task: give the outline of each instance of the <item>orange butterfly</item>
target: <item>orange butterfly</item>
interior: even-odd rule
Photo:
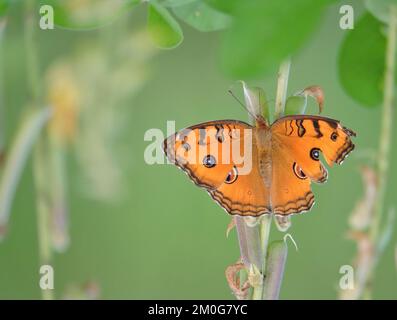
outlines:
[[[343,126],[336,120],[318,116],[295,115],[280,118],[269,126],[262,116],[257,117],[255,126],[236,120],[225,120],[202,123],[182,130],[167,138],[163,144],[164,151],[168,158],[188,175],[196,185],[205,188],[211,197],[230,214],[244,216],[259,216],[264,214],[289,215],[310,210],[314,203],[314,196],[310,188],[311,181],[322,183],[326,181],[328,174],[320,159],[321,152],[330,167],[335,163],[340,164],[355,147],[350,138],[356,135],[353,131]],[[241,150],[248,151],[241,157]]]

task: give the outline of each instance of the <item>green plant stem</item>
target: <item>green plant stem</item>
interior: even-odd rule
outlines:
[[[255,264],[259,269],[262,259],[260,248],[260,240],[258,228],[253,226],[253,227],[247,225],[243,217],[237,216],[236,215],[235,219],[238,238],[240,249],[240,253],[242,261],[247,268],[249,268],[251,264]]]
[[[43,134],[36,144],[33,156],[33,170],[36,188],[37,223],[38,235],[39,257],[41,265],[51,265],[52,250],[52,246],[50,230],[50,213],[48,184],[46,172],[48,170],[48,166],[46,154],[49,151]],[[54,300],[53,290],[49,289],[42,289],[42,300]]]
[[[29,115],[22,123],[12,144],[9,154],[5,163],[3,174],[0,183],[0,230],[6,231],[7,227],[12,203],[15,193],[22,171],[26,164],[29,155],[33,145],[36,141],[46,123],[50,117],[51,112],[50,112],[49,108],[44,108]],[[2,235],[0,233],[0,240]]]
[[[266,215],[262,217],[262,218],[260,226],[260,231],[261,247],[263,259],[262,266],[262,272],[264,273],[266,269],[266,264],[267,248],[268,250],[270,232],[272,220],[272,215]]]
[[[263,300],[278,300],[281,287],[282,281],[284,274],[285,265],[287,258],[288,248],[285,239],[281,241],[275,241],[271,243],[268,249],[267,263],[266,270],[266,277],[264,283]]]
[[[36,0],[26,0],[25,5],[25,29],[24,27],[25,37],[26,56],[27,62],[27,74],[28,88],[30,92],[30,97],[33,103],[33,106],[37,108],[39,106],[40,94],[41,90],[40,86],[39,65],[36,34],[37,22],[35,18]]]
[[[290,68],[291,63],[289,59],[281,63],[278,74],[275,108],[275,119],[277,119],[284,114],[287,92]],[[267,216],[262,216],[260,224],[260,234],[262,257],[261,273],[264,279],[266,278],[267,262],[269,242],[270,233],[271,229],[272,215],[265,215]],[[266,297],[270,298],[274,297],[278,298],[278,292],[272,292],[272,287],[275,290],[281,286],[282,274],[278,277],[274,278],[277,283],[277,278],[281,282],[277,285],[273,285],[269,288],[265,288],[266,281],[262,281],[262,286],[254,287],[253,292],[253,299],[264,299],[264,292],[266,292]],[[284,268],[282,268],[280,273],[283,273]]]
[[[2,153],[4,152],[5,144],[5,123],[4,119],[5,115],[4,100],[4,81],[3,76],[4,72],[3,67],[3,61],[2,56],[4,48],[3,47],[3,36],[4,30],[6,26],[6,18],[4,17],[0,17],[0,75],[0,129],[0,165],[1,163]]]
[[[376,247],[378,241],[384,208],[385,197],[387,182],[389,168],[390,154],[390,149],[392,142],[393,109],[395,80],[394,82],[395,68],[396,45],[397,29],[397,7],[394,5],[390,7],[390,16],[387,35],[387,41],[385,65],[384,84],[381,129],[377,162],[378,184],[378,191],[374,215],[374,219],[370,229],[370,236],[372,244]],[[373,278],[373,274],[375,267],[371,268],[369,279],[367,281],[365,296],[367,298],[371,297],[371,283]]]
[[[253,287],[252,298],[252,300],[262,300],[263,296],[263,279],[259,284],[259,285]],[[263,276],[263,274],[260,275]]]
[[[238,237],[240,252],[241,259],[245,267],[248,272],[248,276],[253,289],[252,299],[261,299],[262,284],[260,280],[261,276],[260,271],[260,267],[263,260],[261,248],[260,234],[258,224],[254,225],[248,225],[244,218],[245,217],[235,216],[236,229]]]
[[[291,63],[290,58],[281,63],[278,74],[277,89],[275,107],[275,120],[284,115],[289,77]],[[263,218],[261,222],[261,237],[263,256],[263,262],[262,269],[267,277],[267,263],[270,232],[273,215],[270,215]],[[281,286],[281,282],[283,277],[284,267],[278,269],[281,274],[277,277],[272,277],[273,285],[268,287],[265,287],[269,281],[264,281],[263,286],[264,286],[262,295],[262,299],[278,299],[279,293],[279,289]],[[285,265],[286,255],[283,261]]]
[[[263,215],[261,219],[259,227],[260,237],[260,248],[262,260],[259,270],[263,278],[265,277],[266,263],[267,254],[269,243],[270,232],[272,219],[272,215]],[[264,282],[262,278],[261,285],[253,288],[253,292],[252,297],[253,300],[263,300]]]
[[[49,135],[48,142],[48,150],[47,154],[48,160],[47,176],[51,179],[47,179],[49,198],[49,206],[51,237],[51,242],[53,249],[57,252],[65,252],[69,245],[70,239],[69,240],[68,221],[68,211],[66,190],[67,182],[65,168],[66,168],[65,161],[65,145],[56,137]]]
[[[392,137],[393,106],[394,98],[394,85],[395,63],[396,47],[397,25],[397,8],[392,5],[390,12],[390,20],[387,37],[386,60],[384,80],[383,105],[381,123],[381,132],[379,142],[379,148],[377,161],[378,181],[378,187],[377,206],[371,230],[371,239],[377,239],[380,227],[381,220],[383,213],[385,195],[389,165],[390,149]]]
[[[39,142],[35,145],[33,161],[33,165],[36,193],[38,232],[38,244],[40,265],[47,265],[51,264],[52,246],[50,232],[49,216],[50,216],[48,201],[45,188],[46,180],[44,174],[48,169],[45,157],[45,147],[46,141],[42,135]],[[38,41],[36,31],[38,27],[36,16],[37,2],[34,0],[27,0],[25,3],[25,40],[27,60],[27,69],[28,73],[27,77],[32,105],[35,109],[39,109],[43,105],[42,101],[42,92],[40,74],[38,49],[37,46]],[[42,289],[42,299],[54,299],[53,291]]]

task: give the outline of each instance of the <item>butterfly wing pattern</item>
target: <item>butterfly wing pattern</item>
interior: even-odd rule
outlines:
[[[211,197],[231,215],[242,215],[259,216],[266,213],[270,213],[269,194],[258,172],[258,159],[254,141],[252,144],[252,126],[243,122],[231,120],[224,120],[204,123],[181,130],[164,141],[163,148],[169,160],[185,172],[195,184],[206,189]],[[233,158],[233,153],[244,154],[249,160],[249,162],[243,156],[238,163]],[[243,174],[248,162],[251,168],[247,174]],[[248,153],[246,147],[251,147]]]
[[[342,126],[338,121],[324,117],[299,115],[280,118],[271,126],[272,136],[272,160],[273,168],[272,191],[271,195],[273,211],[275,214],[286,215],[293,213],[298,213],[310,210],[314,203],[314,197],[310,187],[311,181],[322,183],[327,182],[328,174],[320,158],[321,152],[329,167],[335,163],[340,164],[354,148],[351,137],[356,135],[353,131]]]
[[[324,117],[297,115],[284,117],[277,120],[269,127],[254,127],[241,121],[231,120],[211,121],[181,130],[164,141],[163,148],[169,160],[183,170],[196,185],[206,189],[210,196],[230,214],[244,216],[259,216],[263,214],[289,215],[310,210],[314,203],[314,196],[311,190],[311,181],[322,183],[326,181],[328,176],[326,169],[320,160],[321,152],[329,167],[335,163],[340,164],[355,147],[350,138],[356,135],[353,131],[342,126],[338,121]],[[260,130],[265,130],[271,137],[263,149],[259,147]]]

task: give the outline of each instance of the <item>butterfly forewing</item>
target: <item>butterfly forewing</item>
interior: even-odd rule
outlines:
[[[170,160],[188,174],[194,183],[206,189],[212,198],[230,214],[247,215],[255,216],[270,212],[269,205],[269,195],[258,172],[258,159],[253,132],[253,127],[246,123],[232,120],[224,120],[204,123],[184,129],[164,141],[164,150]]]
[[[338,121],[324,117],[299,115],[280,118],[271,126],[272,138],[272,153],[273,175],[271,197],[274,214],[288,214],[308,211],[314,203],[314,196],[310,189],[310,181],[321,183],[327,181],[328,173],[321,161],[321,153],[330,167],[334,163],[340,164],[354,148],[351,137],[356,135],[352,130],[342,127]]]

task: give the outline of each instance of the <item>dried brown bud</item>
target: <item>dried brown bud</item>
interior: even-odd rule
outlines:
[[[248,281],[246,281],[242,286],[240,282],[239,273],[240,271],[245,269],[245,267],[243,263],[239,260],[234,264],[227,267],[225,271],[225,276],[230,288],[235,296],[238,300],[243,300],[247,299],[249,291],[250,290],[248,290],[250,286]]]
[[[310,86],[304,89],[301,94],[306,95],[304,96],[309,96],[315,99],[317,102],[319,108],[319,112],[320,114],[323,110],[324,100],[324,95],[323,91],[321,87],[317,85],[312,85],[314,86]]]

